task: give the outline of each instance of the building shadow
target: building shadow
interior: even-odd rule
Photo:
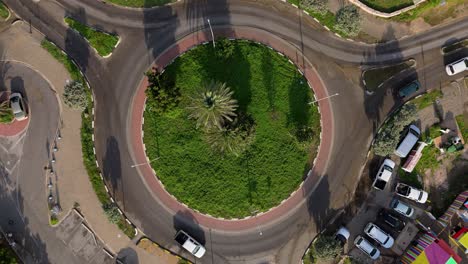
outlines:
[[[468,56],[468,48],[467,46],[463,46],[458,49],[448,52],[442,52],[443,54],[443,58],[444,66],[463,58]],[[464,40],[462,39],[454,38],[450,38],[442,45],[441,49],[451,46]]]

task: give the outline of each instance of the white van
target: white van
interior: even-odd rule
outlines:
[[[415,145],[417,143],[421,133],[420,129],[416,126],[415,125],[411,125],[407,134],[401,143],[400,143],[395,151],[396,155],[402,158],[405,158],[410,152]]]

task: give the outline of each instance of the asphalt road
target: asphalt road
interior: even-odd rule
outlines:
[[[390,110],[401,102],[395,101],[391,92],[384,91],[372,96],[366,96],[353,69],[357,66],[371,65],[411,58],[417,59],[418,69],[413,74],[420,79],[425,87],[431,88],[448,79],[443,71],[444,59],[438,49],[449,39],[460,39],[468,36],[468,19],[465,18],[401,40],[379,45],[368,45],[339,39],[319,26],[310,18],[290,6],[279,1],[183,1],[171,6],[145,10],[132,10],[114,7],[94,0],[72,0],[42,1],[37,5],[28,0],[4,0],[10,7],[60,46],[78,62],[93,87],[96,99],[96,149],[99,163],[115,197],[130,219],[151,238],[170,249],[179,250],[172,239],[176,229],[183,227],[206,244],[208,251],[201,263],[297,263],[319,227],[323,225],[348,202],[352,195],[373,134]],[[307,59],[314,64],[331,94],[339,92],[340,96],[334,97],[331,101],[334,116],[334,129],[333,147],[328,169],[323,179],[314,193],[304,194],[304,202],[289,214],[268,225],[263,225],[244,232],[234,233],[206,229],[190,221],[190,212],[169,212],[154,200],[132,164],[144,162],[132,159],[132,155],[129,151],[128,121],[132,96],[142,76],[155,57],[177,40],[193,31],[207,28],[207,17],[214,27],[247,27],[265,31],[280,37],[297,47]],[[118,34],[122,37],[122,42],[110,59],[100,59],[76,33],[67,29],[63,22],[63,15],[70,15],[84,22]],[[393,31],[390,27],[386,33],[390,37]]]
[[[14,92],[20,92],[29,106],[30,115],[29,126],[25,131],[16,136],[0,139],[0,158],[1,162],[0,171],[0,227],[3,232],[13,233],[13,240],[17,243],[15,247],[20,252],[25,263],[48,263],[52,260],[56,263],[83,263],[83,260],[77,257],[57,238],[56,231],[49,226],[47,214],[46,175],[44,168],[49,162],[49,152],[59,124],[59,109],[56,96],[49,84],[39,73],[25,65],[17,62],[1,63],[2,75],[2,86]]]

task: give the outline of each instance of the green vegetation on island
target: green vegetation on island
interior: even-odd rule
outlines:
[[[69,17],[65,17],[65,21],[70,27],[78,32],[86,39],[87,39],[91,46],[94,47],[100,56],[106,56],[111,54],[117,44],[119,39],[116,35],[108,34],[85,25]]]
[[[180,57],[167,67],[157,83],[150,83],[144,124],[144,141],[149,158],[165,188],[179,200],[194,209],[216,216],[232,218],[249,216],[257,211],[264,211],[278,204],[295,190],[306,175],[317,152],[320,130],[320,116],[316,106],[309,104],[313,97],[305,79],[288,60],[265,46],[244,41],[231,41],[219,40],[215,50],[211,45],[199,46]],[[168,103],[164,100],[159,104],[153,99],[171,88],[176,91],[177,100]],[[244,146],[240,149],[231,147],[233,142]],[[214,114],[216,119],[208,121],[203,118]],[[162,105],[165,110],[157,109]]]

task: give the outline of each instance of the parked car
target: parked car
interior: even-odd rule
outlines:
[[[193,255],[198,258],[200,258],[205,254],[206,250],[202,245],[182,230],[179,230],[176,234],[175,239],[182,247],[188,251]]]
[[[381,166],[380,167],[373,183],[373,187],[379,190],[384,190],[387,183],[390,179],[392,175],[395,164],[391,159],[385,159]]]
[[[466,57],[464,58],[451,63],[446,66],[446,71],[449,76],[451,76],[462,72],[468,69],[468,57]]]
[[[392,247],[394,243],[394,239],[375,224],[371,222],[369,223],[368,223],[364,229],[365,234],[376,241],[382,246],[385,248],[390,248]]]
[[[359,235],[358,235],[354,241],[354,245],[361,250],[366,254],[373,260],[377,260],[380,256],[380,251],[373,245],[367,240],[363,237]]]
[[[410,199],[423,204],[427,202],[428,197],[428,193],[422,190],[420,190],[410,186],[403,183],[398,183],[395,190],[397,195]]]
[[[15,119],[19,121],[27,119],[27,115],[25,107],[22,96],[20,93],[12,93],[10,96],[10,103]]]
[[[402,202],[395,198],[396,199],[393,199],[390,205],[390,209],[391,208],[402,215],[407,217],[411,217],[414,213],[414,209],[412,208],[408,205]]]
[[[399,89],[398,94],[400,98],[403,98],[408,96],[414,93],[419,90],[420,84],[418,80],[416,80],[412,82]]]
[[[382,221],[383,219],[383,222],[398,232],[401,232],[404,228],[406,224],[406,223],[398,218],[398,216],[384,209],[383,209],[379,211],[379,216]]]
[[[341,227],[337,232],[335,235],[335,239],[339,241],[342,246],[344,246],[349,238],[350,237],[350,233],[349,230],[344,227]]]
[[[407,133],[405,137],[398,146],[394,153],[401,158],[405,158],[409,153],[418,141],[421,133],[420,129],[416,126],[412,124],[409,128]]]

